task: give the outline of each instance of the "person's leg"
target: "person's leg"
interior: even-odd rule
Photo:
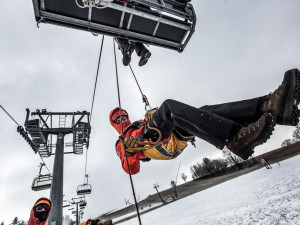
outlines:
[[[260,107],[262,103],[266,96],[262,96],[264,97],[261,97],[245,100],[220,104],[212,105],[206,105],[201,107],[200,109],[204,110],[211,113],[216,114],[220,116],[234,121],[241,124],[248,124],[256,121],[262,114],[260,110]]]
[[[136,42],[135,44],[135,48],[136,54],[140,57],[139,66],[142,66],[146,64],[151,56],[151,54],[149,50],[141,43],[140,42]]]
[[[188,105],[174,100],[166,100],[154,114],[149,124],[152,127],[158,128],[161,132],[164,139],[169,137],[169,136],[173,131],[175,127],[181,128],[193,135],[198,137],[221,149],[226,145],[229,150],[246,160],[252,154],[255,147],[265,142],[271,135],[275,125],[271,114],[263,114],[255,123],[251,123],[243,127],[231,120],[209,112]],[[153,135],[150,130],[148,135]]]
[[[116,40],[123,55],[123,65],[125,66],[129,65],[129,64],[131,60],[131,57],[133,50],[134,52],[135,46],[136,45],[129,43],[130,42],[126,39],[120,38],[116,38]]]
[[[208,142],[221,149],[223,148],[226,142],[230,137],[231,131],[235,123],[230,120],[217,115],[174,100],[169,99],[163,102],[162,104],[153,116],[149,124],[151,127],[155,127],[159,129],[162,133],[163,138],[168,138],[173,131],[176,126]]]
[[[252,123],[265,113],[271,113],[275,119],[277,124],[282,125],[289,125],[296,126],[299,121],[298,109],[297,107],[300,101],[300,73],[298,69],[292,69],[285,73],[283,81],[279,87],[272,93],[268,95],[251,99],[221,104],[213,105],[207,105],[200,108],[201,109],[213,113],[242,124]]]

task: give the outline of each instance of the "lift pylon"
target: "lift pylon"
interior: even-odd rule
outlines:
[[[48,157],[55,154],[53,173],[50,195],[50,199],[52,203],[52,209],[47,223],[50,225],[54,223],[57,225],[62,225],[63,194],[63,172],[64,154],[82,154],[84,145],[88,149],[91,129],[90,122],[90,113],[86,111],[78,112],[49,112],[45,109],[41,110],[37,109],[36,112],[31,112],[31,116],[35,118],[29,119],[30,114],[30,110],[26,109],[27,112],[25,124],[25,131],[22,126],[18,126],[18,131],[27,141],[34,150],[42,157]],[[42,186],[35,183],[38,181],[48,182],[48,186],[46,184],[44,187],[49,187],[50,178],[48,177],[39,176],[38,179],[34,179],[33,188],[40,189]],[[73,134],[72,142],[68,143],[65,143],[65,136],[68,134]],[[65,147],[73,147],[73,151],[65,152]],[[51,138],[55,134],[57,138],[55,143],[55,138]]]

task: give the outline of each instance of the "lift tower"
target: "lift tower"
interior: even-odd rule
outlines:
[[[38,118],[29,120],[30,110],[26,109],[27,112],[25,124],[25,131],[22,126],[18,127],[18,131],[27,141],[35,152],[39,154],[42,157],[49,157],[53,154],[55,156],[54,160],[52,184],[50,194],[50,198],[52,202],[52,207],[48,221],[48,225],[62,225],[63,199],[63,172],[64,154],[83,154],[83,147],[89,148],[89,139],[91,130],[90,121],[90,113],[86,111],[80,112],[48,112],[44,108],[41,112],[38,108],[35,112],[31,112],[31,116]],[[65,136],[68,134],[74,134],[71,142],[65,144]],[[72,147],[73,151],[65,152],[64,147]],[[57,136],[56,141],[52,138],[53,134]],[[53,126],[53,124],[57,124],[57,126]]]

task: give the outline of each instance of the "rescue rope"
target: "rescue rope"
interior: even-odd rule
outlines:
[[[103,34],[102,39],[100,53],[98,63],[96,77],[95,82],[93,95],[92,102],[90,117],[90,124],[91,122],[91,121],[93,109],[94,102],[96,89],[97,85],[98,76],[99,72],[100,63],[102,54],[104,39],[104,35]]]
[[[130,167],[129,166],[128,157],[127,159],[127,154],[125,153],[124,138],[122,122],[121,120],[121,128],[122,132],[121,136],[123,140],[122,139],[122,143],[126,160],[127,164],[131,186],[134,198],[137,214],[139,222],[140,225],[142,225],[139,211],[138,204],[136,199],[135,190],[133,184]],[[113,38],[114,54],[115,62],[116,78],[117,86],[118,96],[119,110],[121,116],[121,107],[120,92],[119,87],[118,72],[117,65],[116,52],[115,41]]]
[[[147,105],[151,111],[151,109],[152,109],[147,98],[145,94],[144,95],[139,84],[132,68],[130,64],[129,65],[129,66],[133,75],[134,78],[136,82],[142,96],[142,99],[145,104],[145,109],[147,112]]]
[[[89,121],[91,125],[91,123],[93,108],[94,104],[95,96],[97,85],[98,78],[100,65],[102,53],[104,40],[104,36],[103,34],[102,39],[100,51],[98,62],[96,76],[94,87],[92,102],[91,106],[90,117],[90,121]],[[87,171],[88,152],[88,149],[86,149],[85,163],[84,178],[84,185],[85,183],[85,178],[87,175],[86,171]]]
[[[147,125],[148,129],[155,130],[157,132],[158,132],[159,137],[158,138],[155,142],[150,139],[148,140],[150,141],[136,141],[136,143],[143,147],[136,147],[126,148],[126,150],[130,152],[131,151],[143,151],[148,150],[157,146],[161,144],[162,134],[161,132],[158,128],[150,127],[148,123]]]

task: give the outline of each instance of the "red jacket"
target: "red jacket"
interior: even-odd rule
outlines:
[[[135,174],[139,172],[140,168],[140,164],[139,159],[145,159],[148,157],[145,157],[141,152],[137,152],[133,155],[127,155],[128,163],[130,168],[131,174]],[[143,126],[139,129],[131,124],[131,123],[128,117],[128,120],[122,124],[123,125],[124,137],[132,136],[136,138],[141,134],[144,126]],[[121,161],[122,167],[126,173],[129,173],[126,157],[124,153],[124,149],[123,148],[122,143],[119,139],[116,144],[116,151]],[[111,117],[114,110],[113,109],[110,113],[109,117],[111,125],[116,129],[119,134],[121,134],[122,130],[121,124],[116,124],[112,121]],[[127,113],[125,110],[124,111]]]
[[[51,209],[51,203],[49,199],[43,197],[39,199],[35,202],[35,203],[31,210],[30,217],[28,223],[28,225],[45,225],[49,216]],[[44,203],[49,205],[50,209],[47,217],[45,221],[41,222],[40,222],[38,218],[34,217],[34,209],[33,211],[34,206],[39,205],[37,204],[42,204],[40,203]]]
[[[116,150],[117,154],[121,160],[122,168],[128,174],[130,169],[131,174],[137,174],[140,170],[140,160],[144,161],[145,159],[166,160],[174,159],[183,152],[187,145],[187,142],[178,140],[174,134],[171,134],[168,138],[162,141],[159,145],[144,151],[138,151],[131,155],[127,154],[127,161],[124,153],[123,143],[119,140],[117,141],[116,146]],[[122,132],[122,125],[123,127],[124,138],[129,136],[133,136],[137,140],[142,140],[145,129],[147,123],[143,121],[137,121],[131,124],[129,119],[121,125],[114,123],[111,117],[114,111],[114,109],[110,114],[110,120],[111,124],[118,132],[120,135]],[[129,169],[127,168],[129,164]],[[126,111],[124,110],[126,113],[128,115]],[[128,165],[127,163],[128,159]]]

